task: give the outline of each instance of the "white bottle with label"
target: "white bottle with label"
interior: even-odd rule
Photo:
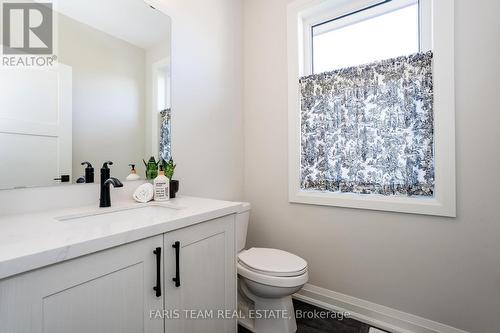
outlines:
[[[164,174],[163,168],[161,165],[160,168],[159,174],[154,180],[154,200],[157,201],[167,201],[170,199],[169,195],[169,189],[170,181]]]

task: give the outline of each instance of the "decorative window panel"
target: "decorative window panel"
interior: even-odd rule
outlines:
[[[171,158],[171,110],[170,108],[160,112],[160,136],[159,153],[159,157],[165,161],[169,161]]]
[[[369,194],[434,197],[434,145],[432,52],[426,52],[304,77],[300,78],[301,102],[301,190],[307,190]]]

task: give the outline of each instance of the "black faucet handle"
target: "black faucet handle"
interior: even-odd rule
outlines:
[[[90,162],[86,161],[81,163],[82,166],[86,165],[87,168],[92,168],[92,164]]]
[[[106,161],[105,163],[104,161],[102,168],[105,169],[109,169],[108,165],[113,165],[113,162],[111,161]]]

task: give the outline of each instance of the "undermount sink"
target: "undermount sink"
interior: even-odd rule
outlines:
[[[160,219],[165,220],[175,215],[180,208],[172,205],[166,205],[155,204],[151,205],[146,205],[101,211],[97,211],[85,214],[71,215],[67,216],[57,217],[56,220],[63,222],[67,222],[76,223],[81,222],[85,223],[94,222],[102,222],[132,220],[155,220]]]

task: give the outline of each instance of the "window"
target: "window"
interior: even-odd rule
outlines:
[[[403,55],[408,55],[419,51],[419,20],[418,1],[396,1],[402,8],[394,8],[394,4],[386,3],[337,18],[312,26],[313,74],[347,67],[370,63],[375,61],[397,57]]]
[[[289,60],[289,197],[290,202],[450,216],[455,216],[453,38],[453,0],[391,0],[385,1],[363,0],[298,0],[288,6]]]

